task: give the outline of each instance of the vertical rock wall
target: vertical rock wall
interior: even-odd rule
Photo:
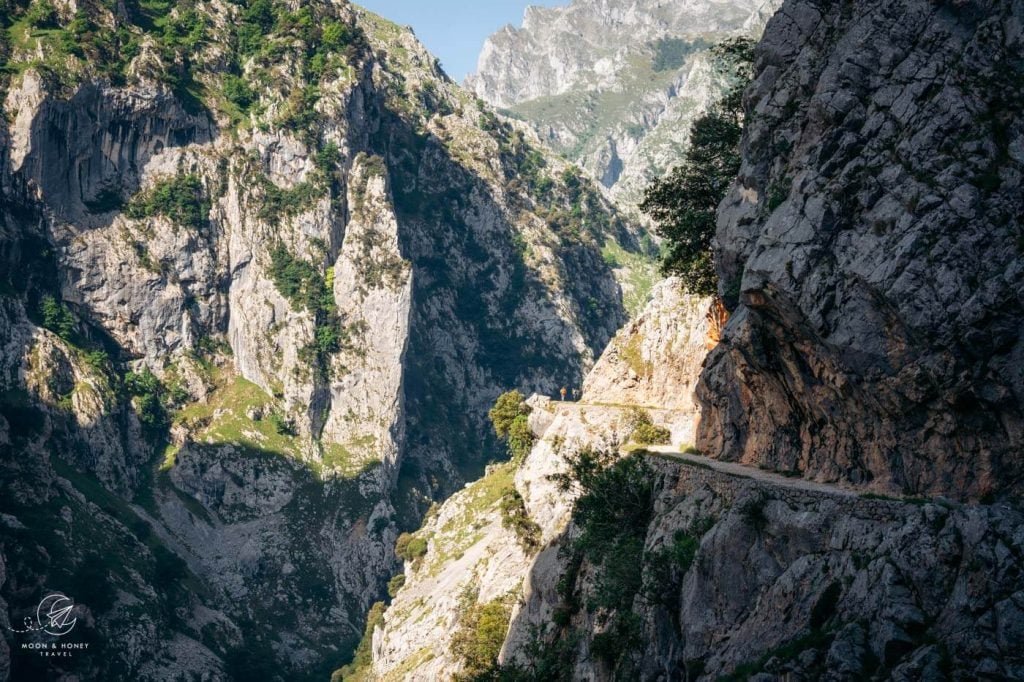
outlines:
[[[831,480],[846,480],[884,490],[977,497],[1021,489],[1024,440],[1024,196],[1020,191],[1024,162],[1024,91],[1022,9],[1020,2],[846,2],[834,7],[796,0],[787,2],[769,24],[757,54],[757,77],[747,93],[748,119],[740,178],[721,206],[716,244],[722,292],[740,300],[719,347],[710,357],[698,392],[703,410],[699,447],[715,456]]]

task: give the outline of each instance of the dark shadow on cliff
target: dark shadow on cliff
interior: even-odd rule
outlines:
[[[574,333],[569,323],[557,316],[554,293],[524,261],[526,247],[513,226],[516,212],[538,211],[533,199],[514,198],[511,190],[502,205],[483,181],[450,155],[441,140],[413,126],[380,100],[368,103],[376,131],[369,141],[370,149],[387,160],[400,229],[400,249],[414,267],[413,314],[405,363],[408,455],[402,477],[410,483],[415,479],[433,496],[450,494],[464,481],[480,477],[486,462],[499,452],[485,420],[485,412],[499,393],[512,387],[553,396],[561,386],[580,386],[584,371],[582,359],[569,342]],[[619,289],[598,248],[567,235],[558,248],[568,299],[594,358],[598,356],[625,318]],[[528,318],[532,306],[547,311],[543,327]],[[451,478],[446,461],[458,467],[458,478]],[[545,339],[564,339],[561,346]],[[511,217],[505,205],[513,200]]]
[[[179,97],[161,84],[149,83],[155,96],[144,98],[130,88],[116,88],[87,81],[67,101],[49,95],[44,99],[31,123],[29,152],[16,173],[38,190],[44,203],[57,219],[72,224],[79,229],[108,226],[139,187],[143,170],[150,159],[167,148],[211,142],[219,133],[203,107],[185,107]]]

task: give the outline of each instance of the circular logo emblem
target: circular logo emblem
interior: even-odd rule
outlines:
[[[61,593],[56,593],[45,596],[37,607],[37,622],[43,631],[54,636],[62,636],[68,634],[75,626],[77,619],[71,617],[74,603],[71,599]]]

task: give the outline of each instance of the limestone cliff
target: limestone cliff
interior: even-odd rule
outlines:
[[[757,54],[757,76],[746,97],[748,117],[740,176],[720,210],[716,248],[721,291],[738,303],[719,348],[710,356],[699,392],[703,413],[699,446],[713,455],[826,480],[857,482],[882,490],[976,498],[1021,491],[1024,441],[1024,266],[1021,179],[1024,168],[1024,75],[1019,57],[1024,41],[1019,3],[938,3],[904,1],[859,3],[840,13],[811,2],[789,1],[769,24]]]
[[[1019,587],[1022,514],[1005,507],[962,507],[931,503],[918,505],[835,494],[818,494],[731,476],[678,462],[652,461],[654,483],[647,525],[621,532],[644,549],[641,553],[615,553],[597,561],[574,550],[572,530],[537,556],[526,579],[523,602],[513,616],[503,649],[505,667],[518,669],[528,679],[568,679],[720,680],[1015,679],[1024,674],[1019,646],[1024,636],[1024,596]]]
[[[691,122],[716,100],[728,81],[717,69],[708,49],[716,42],[736,35],[756,36],[779,3],[775,0],[691,0],[667,3],[653,0],[575,0],[564,7],[528,7],[521,28],[506,27],[488,39],[480,55],[477,72],[467,80],[467,85],[486,101],[529,123],[548,144],[588,170],[628,206],[637,203],[648,183],[674,166],[685,148]]]
[[[346,660],[368,610],[394,569],[398,526],[417,523],[434,497],[443,497],[480,469],[490,445],[483,414],[502,388],[513,385],[544,392],[577,382],[625,318],[620,289],[600,251],[640,252],[640,233],[613,210],[596,187],[452,83],[411,33],[340,0],[308,6],[279,2],[214,2],[197,3],[8,3],[0,44],[4,115],[0,120],[0,465],[3,616],[19,623],[48,588],[77,599],[81,634],[97,646],[69,662],[14,655],[11,674],[153,679],[170,676],[243,679],[260,673],[290,679],[326,676]]]
[[[480,647],[492,641],[493,629],[483,630],[474,615],[483,609],[507,625],[495,667],[509,680],[706,680],[1015,679],[1024,675],[1024,593],[1019,582],[1024,566],[1024,515],[1010,504],[962,505],[947,499],[898,499],[864,493],[864,489],[817,484],[750,467],[723,465],[676,444],[618,451],[630,421],[629,403],[651,400],[651,385],[694,385],[699,367],[691,364],[688,378],[679,369],[708,347],[707,318],[692,313],[698,302],[681,299],[669,284],[661,286],[642,319],[622,332],[591,372],[579,405],[532,400],[531,424],[540,437],[513,477],[527,517],[513,528],[536,524],[532,553],[521,550],[516,534],[501,522],[496,492],[489,497],[482,491],[508,487],[508,463],[446,502],[417,536],[425,541],[422,557],[407,565],[405,584],[372,632],[372,666],[354,679],[393,680],[446,679],[462,674],[467,663],[457,642],[469,630]],[[644,384],[618,356],[625,341],[638,332],[658,329],[692,340],[660,354]],[[573,470],[574,453],[587,446],[608,449],[607,484],[564,488],[557,478]],[[685,407],[650,410],[658,425],[693,416]],[[614,387],[617,405],[590,403],[591,387]]]
[[[489,674],[515,680],[959,680],[1024,678],[1024,516],[1021,512],[1021,268],[1022,10],[1019,2],[876,2],[823,5],[807,0],[787,0],[766,28],[749,91],[741,175],[720,208],[715,254],[726,311],[713,312],[719,331],[693,305],[668,305],[675,292],[659,289],[647,313],[621,332],[589,375],[580,404],[531,401],[538,440],[515,473],[515,490],[540,542],[510,609],[505,596],[482,629],[473,599],[448,612],[491,656]],[[462,570],[428,544],[425,551],[448,582],[484,590],[489,578]],[[481,659],[462,655],[458,639],[447,646],[443,672],[457,677]],[[649,407],[648,444],[624,443],[627,428],[636,431],[638,403]],[[697,450],[681,443],[675,417],[693,420],[698,405]],[[421,660],[399,668],[374,648],[392,678],[416,680]],[[502,535],[484,513],[475,547],[484,549]],[[414,567],[395,604],[423,585]],[[386,612],[373,643],[393,641]],[[667,388],[697,387],[693,404]],[[696,360],[707,341],[719,340],[703,363]],[[495,646],[496,619],[508,625]]]
[[[579,403],[563,403],[535,395],[531,400],[530,424],[538,440],[521,466],[511,462],[492,465],[485,476],[443,502],[415,535],[423,544],[423,554],[406,562],[400,589],[370,634],[372,664],[353,679],[408,680],[447,679],[464,665],[452,642],[469,627],[476,610],[491,608],[507,621],[522,601],[524,584],[538,551],[565,532],[572,510],[573,497],[558,490],[551,477],[565,471],[565,455],[575,449],[628,440],[631,434],[629,406],[647,409],[655,423],[668,429],[675,445],[692,442],[694,413],[690,398],[701,361],[714,338],[711,300],[686,296],[675,278],[658,283],[644,312],[619,332],[588,375]],[[661,396],[670,397],[670,402],[661,408]]]

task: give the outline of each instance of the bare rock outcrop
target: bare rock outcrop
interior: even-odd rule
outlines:
[[[709,350],[717,344],[726,317],[724,308],[710,297],[699,297],[686,294],[678,278],[668,278],[654,287],[651,294],[651,301],[640,316],[626,325],[612,341],[585,380],[582,392],[588,402],[652,407],[673,412],[673,419],[688,419],[694,424],[699,413],[693,393],[702,364]],[[680,433],[677,441],[693,443],[694,436],[692,428],[684,434]]]
[[[770,22],[757,52],[756,77],[746,96],[748,119],[740,178],[721,206],[716,244],[722,293],[739,302],[719,346],[711,355],[698,392],[704,412],[698,446],[712,455],[827,480],[843,480],[884,490],[975,498],[1022,489],[1024,434],[1024,274],[1021,179],[1024,172],[1024,77],[1018,57],[1024,47],[1021,5],[1015,2],[934,3],[911,0],[860,3],[848,12],[832,11],[815,2],[790,0]]]

